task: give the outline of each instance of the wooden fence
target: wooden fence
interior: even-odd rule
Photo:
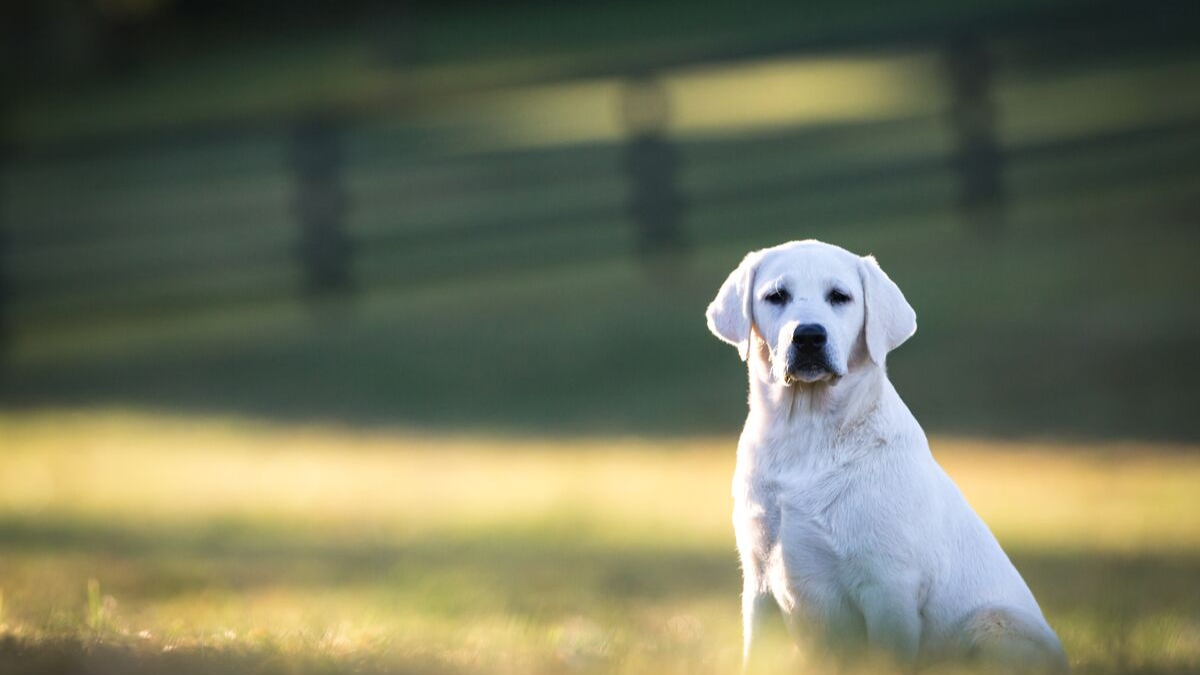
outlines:
[[[848,220],[874,213],[918,215],[952,206],[979,236],[1003,236],[1013,166],[1072,165],[1039,188],[1072,195],[1150,178],[1178,183],[1200,176],[1200,101],[1165,89],[1156,64],[1186,64],[1180,72],[1200,75],[1200,45],[1173,3],[1095,6],[1085,18],[1063,10],[976,17],[970,22],[904,27],[888,32],[675,56],[626,67],[575,72],[571,78],[619,77],[625,134],[622,140],[456,153],[432,149],[404,123],[404,103],[379,101],[358,109],[304,111],[291,118],[243,120],[42,144],[0,144],[0,332],[74,330],[132,315],[188,313],[202,307],[263,303],[300,296],[318,303],[343,299],[367,287],[429,284],[452,278],[633,255],[648,263],[685,256],[695,241],[720,240],[761,220],[752,214],[825,204]],[[659,79],[681,69],[838,53],[877,53],[889,50],[941,54],[945,104],[937,112],[864,122],[848,120],[727,137],[684,139],[669,134],[670,95]],[[1033,82],[1071,72],[1106,75],[1130,84],[1122,95],[1160,96],[1117,123],[1019,141],[1004,137],[1003,81]],[[882,148],[906,138],[915,151],[848,154],[838,149],[876,139]]]

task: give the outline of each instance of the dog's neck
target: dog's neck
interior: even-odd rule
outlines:
[[[769,348],[759,338],[748,359],[750,384],[748,425],[770,434],[822,434],[834,438],[841,437],[869,423],[871,419],[887,412],[892,398],[899,398],[888,381],[884,368],[865,357],[853,360],[848,373],[834,381],[788,384],[781,381],[771,363]]]

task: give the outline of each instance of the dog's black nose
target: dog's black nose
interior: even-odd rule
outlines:
[[[816,324],[805,324],[797,327],[793,336],[793,343],[801,353],[815,353],[820,351],[824,348],[827,338],[827,331],[822,325]]]

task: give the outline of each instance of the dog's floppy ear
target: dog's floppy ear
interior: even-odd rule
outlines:
[[[869,357],[880,366],[884,365],[887,354],[907,340],[917,330],[915,312],[898,287],[882,270],[873,256],[864,256],[860,264],[860,274],[864,291],[864,334]]]
[[[706,316],[709,329],[718,338],[737,347],[740,356],[743,361],[748,358],[753,324],[753,287],[756,270],[762,255],[760,250],[747,255],[739,265],[728,277],[707,309]]]

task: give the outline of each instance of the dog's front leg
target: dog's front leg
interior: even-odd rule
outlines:
[[[874,585],[861,591],[860,603],[867,629],[868,646],[871,650],[894,660],[896,664],[907,669],[912,669],[917,662],[921,636],[921,622],[918,604],[918,594],[914,583],[897,586]]]
[[[763,657],[758,638],[762,632],[763,626],[775,603],[774,598],[762,588],[757,579],[751,579],[752,575],[747,574],[744,583],[742,599],[743,629],[743,673],[757,673],[763,661]]]

